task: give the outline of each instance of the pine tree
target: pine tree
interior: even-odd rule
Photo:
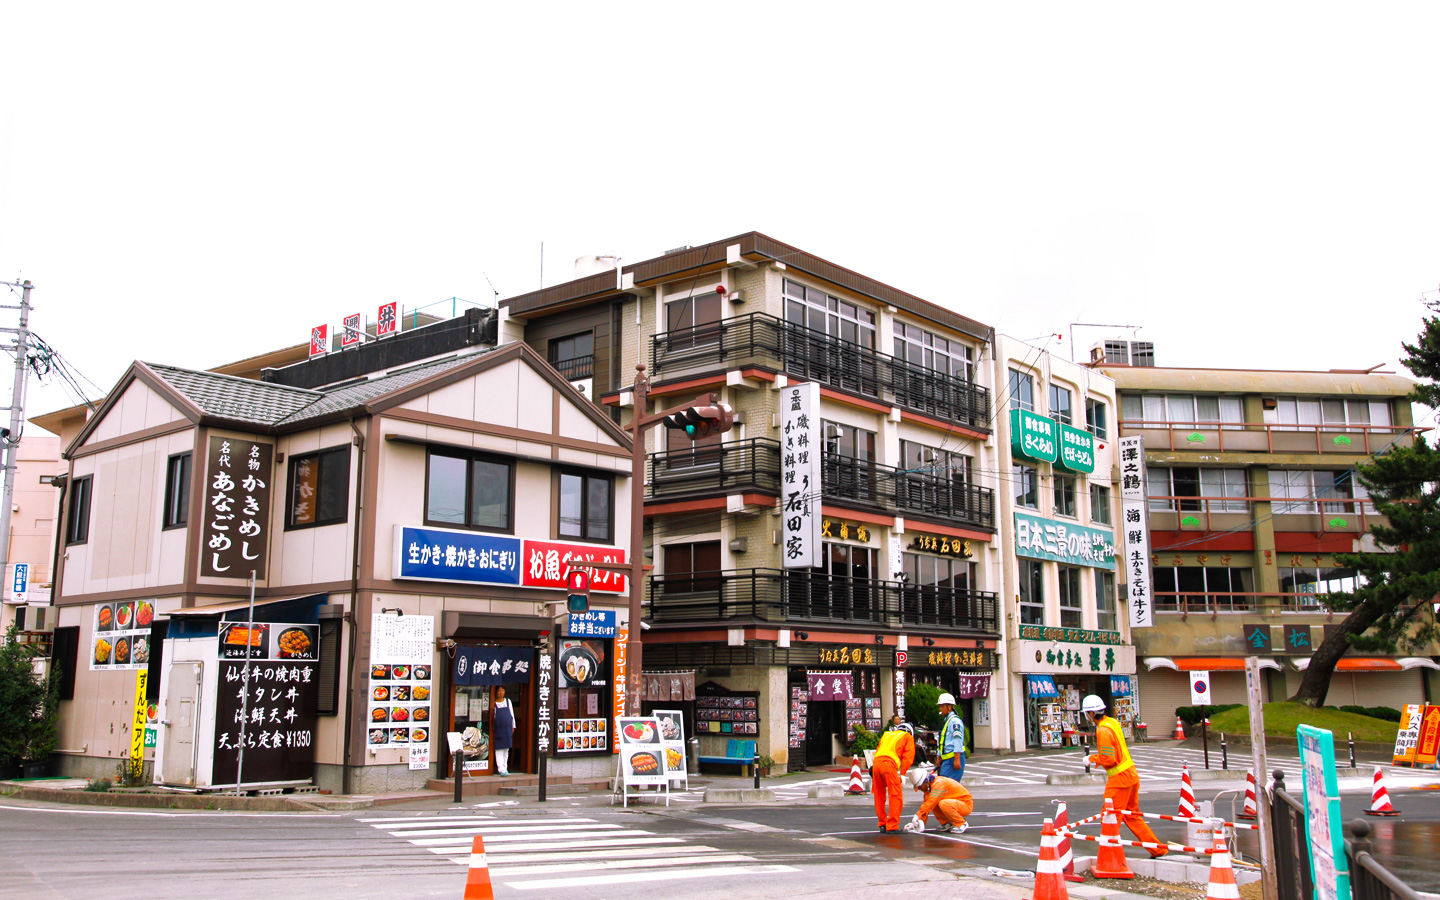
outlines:
[[[1440,593],[1440,449],[1417,433],[1411,446],[1393,446],[1356,467],[1354,478],[1365,487],[1385,523],[1372,526],[1371,532],[1381,552],[1335,554],[1336,565],[1356,570],[1361,585],[1353,592],[1327,594],[1325,604],[1345,618],[1315,651],[1293,700],[1312,706],[1323,705],[1337,661],[1352,647],[1362,651],[1392,653],[1399,649],[1415,650],[1440,638],[1435,618],[1426,611]],[[1427,383],[1418,383],[1407,399],[1440,409],[1440,318],[1427,316],[1416,344],[1401,343],[1407,355],[1401,364]]]

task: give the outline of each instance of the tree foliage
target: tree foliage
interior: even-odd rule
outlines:
[[[907,718],[913,723],[927,730],[936,730],[940,724],[940,718],[937,701],[941,691],[935,686],[917,682],[907,688],[905,698]]]
[[[16,628],[12,625],[0,647],[0,766],[8,767],[25,762],[37,762],[48,758],[54,751],[57,739],[56,726],[59,698],[58,670],[53,667],[48,680],[36,670],[37,653],[32,646],[18,642]]]
[[[1361,586],[1353,592],[1327,594],[1325,604],[1347,617],[1315,651],[1296,695],[1291,699],[1313,707],[1323,705],[1337,661],[1351,646],[1360,651],[1394,653],[1397,649],[1416,650],[1440,638],[1434,616],[1428,614],[1428,606],[1440,593],[1440,449],[1417,434],[1412,443],[1399,440],[1356,467],[1354,478],[1365,487],[1385,523],[1372,525],[1371,533],[1380,552],[1335,554],[1336,565],[1356,570]],[[1416,344],[1402,343],[1408,356],[1401,363],[1418,377],[1430,381],[1417,385],[1407,399],[1440,408],[1440,318],[1427,316]]]

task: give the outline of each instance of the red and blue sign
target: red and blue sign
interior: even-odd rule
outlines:
[[[626,576],[612,570],[588,568],[585,563],[626,563],[625,549],[603,545],[565,543],[449,529],[396,525],[393,567],[393,578],[564,590],[571,588],[569,576],[576,571],[587,575],[589,591],[617,594],[625,592]]]

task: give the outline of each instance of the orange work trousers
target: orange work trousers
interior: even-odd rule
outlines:
[[[1138,797],[1139,789],[1139,779],[1133,767],[1123,772],[1110,777],[1107,781],[1103,798],[1111,800],[1121,820],[1135,837],[1139,841],[1160,843],[1158,839],[1143,817],[1139,815]],[[1151,857],[1164,856],[1169,851],[1163,850],[1149,850]]]
[[[973,797],[966,795],[966,796],[954,799],[943,799],[937,804],[935,811],[937,819],[955,826],[965,825],[966,818],[973,810],[974,806]]]
[[[897,763],[889,757],[876,758],[872,770],[872,791],[878,826],[897,831],[900,825],[899,821],[904,801],[902,783]]]

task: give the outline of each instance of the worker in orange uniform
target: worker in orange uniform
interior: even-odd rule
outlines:
[[[1139,778],[1125,742],[1120,722],[1107,715],[1104,701],[1096,695],[1087,695],[1082,702],[1082,712],[1094,723],[1096,730],[1097,752],[1089,757],[1089,763],[1105,768],[1107,776],[1104,798],[1113,801],[1114,808],[1136,839],[1144,842],[1161,843],[1138,811]],[[1168,849],[1148,849],[1150,856],[1156,858],[1167,855]]]
[[[973,810],[973,798],[969,791],[957,781],[948,777],[937,775],[927,767],[920,767],[911,771],[909,776],[912,786],[926,796],[920,808],[905,827],[906,832],[920,833],[924,831],[929,814],[933,811],[940,822],[937,831],[947,833],[961,834],[969,827],[965,819]]]
[[[894,726],[882,734],[873,758],[872,775],[872,792],[880,832],[899,832],[900,826],[899,819],[903,804],[903,786],[900,775],[909,770],[913,763],[915,755],[915,744],[912,734],[903,727]]]

